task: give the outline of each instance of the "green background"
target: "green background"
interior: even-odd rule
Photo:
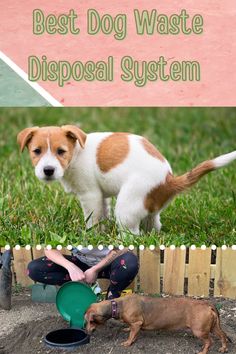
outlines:
[[[50,104],[14,71],[3,61],[0,58],[0,106],[9,107],[18,107],[29,106],[33,107],[42,106],[50,106]]]

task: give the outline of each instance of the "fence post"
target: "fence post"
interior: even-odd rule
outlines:
[[[153,251],[147,249],[147,250],[140,251],[140,290],[146,293],[151,294],[159,294],[160,292],[160,250],[156,249]]]
[[[215,277],[214,296],[222,296],[234,299],[236,298],[236,251],[231,249],[223,250],[219,247],[217,250]]]
[[[204,250],[198,249],[192,250],[191,248],[189,251],[189,257],[188,278],[188,296],[209,296],[210,276],[211,253],[211,249],[209,248]]]
[[[180,248],[176,248],[172,250],[166,247],[164,255],[164,262],[163,285],[163,292],[172,295],[184,295],[184,282],[185,268],[185,264],[186,250],[181,250]]]
[[[17,283],[22,285],[23,286],[28,286],[32,284],[33,284],[33,282],[27,275],[27,267],[28,263],[32,260],[32,257],[31,250],[27,250],[23,248],[16,250],[14,247],[13,251],[14,263],[14,270],[16,275],[16,279]]]

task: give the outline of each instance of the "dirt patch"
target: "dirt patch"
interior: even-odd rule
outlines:
[[[27,324],[33,320],[40,321],[51,316],[59,317],[59,315],[54,304],[40,304],[32,303],[29,291],[24,290],[19,294],[13,295],[12,300],[12,309],[9,311],[5,311],[0,308],[0,343],[2,343],[2,339],[11,332],[12,332],[20,326],[24,324]]]
[[[51,349],[45,346],[43,339],[46,334],[50,331],[61,328],[66,328],[67,324],[58,314],[54,304],[33,304],[30,299],[28,291],[25,293],[17,296],[13,296],[13,306],[12,310],[8,312],[0,310],[0,354],[16,354],[20,353],[25,354],[64,354],[69,351]],[[127,334],[123,330],[123,325],[114,320],[109,320],[105,326],[101,326],[92,336],[89,344],[79,348],[75,351],[71,351],[68,353],[95,354],[124,354],[135,353],[162,354],[173,354],[177,353],[188,354],[192,354],[201,350],[201,342],[189,333],[183,332],[157,332],[151,331],[141,332],[136,343],[131,347],[127,349],[120,346],[120,343],[127,339]],[[213,301],[219,309],[223,328],[236,344],[236,305],[235,301],[220,299],[214,299]],[[214,344],[209,353],[217,353],[220,346],[219,341],[214,338]],[[229,352],[236,354],[236,349],[234,344],[229,344]]]

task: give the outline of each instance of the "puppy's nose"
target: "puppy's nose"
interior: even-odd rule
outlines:
[[[51,166],[47,166],[43,168],[45,169],[43,170],[45,175],[48,177],[52,176],[55,170],[55,168]]]

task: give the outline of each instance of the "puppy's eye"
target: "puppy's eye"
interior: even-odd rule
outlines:
[[[66,151],[63,149],[62,148],[58,148],[57,151],[58,156],[59,155],[63,155]]]
[[[34,149],[33,151],[36,155],[40,155],[41,153],[41,149],[39,148]]]

